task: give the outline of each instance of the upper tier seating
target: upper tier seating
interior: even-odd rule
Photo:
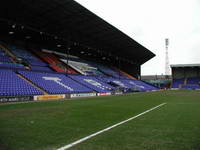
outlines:
[[[6,55],[2,50],[0,47],[0,56],[5,56]]]
[[[70,60],[68,61],[68,65],[77,71],[84,75],[104,75],[98,70],[99,69],[90,63],[90,62],[79,59],[75,59],[77,60]],[[67,63],[67,60],[65,59],[61,59],[62,62]]]
[[[35,58],[32,54],[32,53],[22,48],[18,48],[18,47],[12,45],[11,47],[10,45],[10,48],[14,55],[20,58],[31,59],[35,59]]]
[[[0,68],[13,69],[24,69],[24,66],[20,64],[6,63],[0,63]]]
[[[46,66],[47,67],[39,66],[31,66],[31,70],[35,71],[48,72],[54,72],[54,71],[50,69],[50,68]]]
[[[103,65],[88,61],[87,61],[75,56],[63,54],[64,53],[57,53],[57,55],[59,55],[61,59],[60,60],[66,64],[67,64],[78,72],[82,74],[83,75],[93,75],[104,76],[106,75],[114,77],[118,77],[122,78],[129,79],[128,77],[121,72],[116,69],[107,67]],[[67,60],[68,57],[68,62]]]
[[[14,72],[10,70],[6,70],[0,69],[0,96],[10,96],[33,95],[39,95],[44,94],[41,91],[33,87],[27,82],[19,77]]]
[[[129,78],[120,72],[116,70],[102,65],[98,64],[97,66],[99,70],[105,74],[113,77],[117,78],[121,77],[120,78],[130,79]]]
[[[78,83],[62,74],[48,73],[43,73],[28,71],[19,71],[20,75],[21,74],[31,81],[39,87],[40,87],[46,91],[50,94],[56,94],[73,93],[83,93],[92,92],[92,90]]]
[[[0,56],[6,56],[6,54],[4,50],[0,47]]]
[[[10,63],[11,61],[11,60],[1,48],[0,49],[0,62],[6,62]]]
[[[26,63],[27,62],[32,66],[38,66],[45,67],[49,65],[40,60],[36,58],[34,59],[25,59]]]
[[[74,69],[79,72],[83,75],[93,75],[104,76],[106,75],[114,77],[118,77],[120,76],[122,78],[129,79],[129,78],[119,71],[113,68],[107,67],[103,65],[88,61],[82,59],[77,57],[71,56],[69,56],[69,59],[68,64]],[[66,56],[62,56],[62,57],[61,61],[67,63]]]
[[[12,51],[16,57],[17,56],[19,58],[21,58],[29,64],[35,66],[48,66],[47,64],[40,60],[36,57],[30,52],[22,48],[19,48],[14,46],[10,46]]]
[[[100,93],[111,92],[114,88],[113,86],[109,85],[108,84],[97,79],[93,76],[76,75],[75,75],[69,75],[69,77],[70,77],[78,82],[79,82],[92,89]]]
[[[91,63],[88,61],[83,60],[78,57],[70,55],[68,55],[61,53],[56,53],[60,58],[61,61],[75,70],[81,74],[86,75],[102,75],[102,73],[98,71],[98,70],[94,65],[93,67],[93,63]]]
[[[52,68],[53,69],[58,72],[64,73],[75,74],[76,74],[76,71],[75,71],[69,67],[68,67],[62,62],[53,54],[48,53],[44,52],[39,52],[38,55],[40,58],[49,63]]]
[[[24,66],[21,64],[15,64],[11,61],[10,57],[8,57],[4,51],[0,48],[0,68],[13,69],[24,69]]]

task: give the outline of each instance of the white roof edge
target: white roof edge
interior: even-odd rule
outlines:
[[[170,65],[171,68],[176,67],[200,67],[200,64],[174,64]]]

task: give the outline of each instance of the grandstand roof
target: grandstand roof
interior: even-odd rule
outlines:
[[[22,0],[16,1],[10,0],[6,0],[1,3],[0,8],[0,31],[1,35],[10,33],[10,28],[13,30],[20,30],[17,37],[24,36],[28,39],[31,38],[31,40],[39,41],[48,40],[52,42],[46,42],[49,44],[56,43],[50,39],[51,35],[55,40],[69,41],[73,41],[75,44],[79,43],[88,46],[92,49],[105,52],[109,55],[113,55],[120,56],[126,59],[133,60],[141,65],[156,55],[131,38],[119,30],[73,0],[51,0],[53,1],[45,0]],[[15,28],[12,26],[16,24],[16,26],[20,25],[22,27],[20,29],[14,26]],[[49,36],[44,38],[45,34]],[[7,23],[8,27],[4,24]]]
[[[184,67],[200,67],[200,64],[174,64],[170,65],[171,67],[171,68]]]

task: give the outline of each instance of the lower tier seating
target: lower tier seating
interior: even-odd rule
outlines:
[[[128,79],[130,80],[124,79],[124,83],[125,82],[129,84],[133,86],[131,87],[137,89],[140,91],[150,91],[157,90],[159,89],[155,87],[142,81],[138,80],[134,80]]]
[[[120,78],[106,77],[99,77],[97,76],[98,79],[103,81],[116,87],[126,88],[130,88],[132,87],[121,79]]]
[[[200,78],[196,77],[192,78],[188,78],[187,80],[187,84],[200,84]]]
[[[82,85],[67,77],[63,74],[48,73],[44,73],[28,71],[19,71],[19,73],[34,83],[34,84],[43,89],[50,94],[56,94],[73,93],[81,93],[92,92],[94,91]]]
[[[77,93],[84,93],[93,92],[106,93],[111,92],[117,88],[115,87],[121,87],[127,89],[134,89],[140,91],[147,91],[156,90],[158,89],[141,81],[128,79],[119,79],[111,77],[99,77],[95,76],[73,75],[69,75],[67,76],[63,74],[42,72],[26,71],[22,70],[18,70],[19,75],[20,74],[37,86],[44,90],[45,91],[50,94],[54,94]],[[41,91],[34,87],[29,83],[25,80],[21,78],[14,72],[10,70],[2,69],[0,69],[0,96],[10,96],[33,95],[41,95],[44,93]],[[184,87],[187,88],[193,88],[191,87]],[[116,85],[118,86],[113,86]]]
[[[30,95],[39,95],[44,94],[41,91],[33,87],[26,81],[17,76],[13,71],[9,70],[4,70],[0,69],[0,96],[13,96]]]
[[[105,81],[107,83],[113,84],[114,86],[114,84],[122,88],[130,89],[140,91],[148,91],[157,90],[159,89],[155,87],[143,82],[139,80],[126,79],[122,78],[105,77],[102,78],[102,77],[98,79],[102,80],[101,79]]]
[[[113,86],[109,85],[108,84],[97,79],[93,76],[76,75],[75,75],[69,75],[69,77],[70,77],[78,82],[79,82],[92,89],[100,93],[111,92],[114,88]]]
[[[196,84],[191,84],[193,85],[183,85],[182,88],[185,89],[200,89],[200,85]]]
[[[172,88],[179,88],[180,85],[185,83],[184,82],[185,79],[175,79],[174,81],[173,79],[173,83]]]
[[[178,79],[174,79],[173,82],[172,88],[176,88],[189,89],[200,89],[200,78],[196,77],[192,78],[186,78]]]

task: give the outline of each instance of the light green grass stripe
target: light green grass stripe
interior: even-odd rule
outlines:
[[[58,150],[66,150],[72,147],[85,141],[100,134],[112,129],[118,126],[120,126],[120,125],[132,120],[137,118],[145,114],[158,108],[166,104],[167,103],[163,103],[161,104],[156,106],[141,113],[137,115],[126,120],[120,122],[109,127],[99,131],[83,138],[76,141],[72,143],[57,149]]]

